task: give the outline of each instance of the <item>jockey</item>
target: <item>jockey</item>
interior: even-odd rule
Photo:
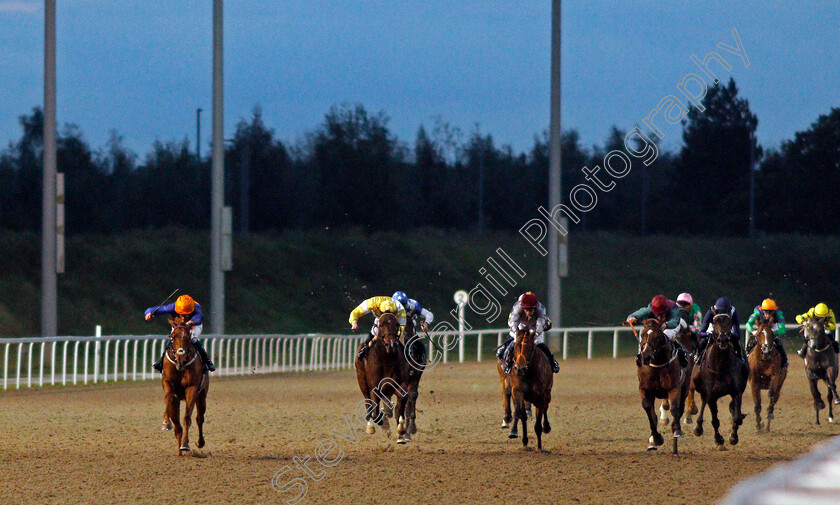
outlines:
[[[397,291],[392,296],[392,300],[401,304],[405,309],[407,318],[415,322],[415,328],[418,321],[422,331],[428,331],[428,324],[433,322],[435,316],[430,311],[422,307],[417,300],[409,298],[405,292],[401,291]]]
[[[683,368],[688,365],[686,350],[682,345],[675,337],[680,327],[687,324],[680,317],[679,310],[676,304],[661,294],[655,296],[648,306],[641,308],[628,316],[626,320],[630,325],[648,319],[653,318],[665,325],[663,331],[667,337],[677,349],[678,358]],[[641,352],[637,357],[637,365],[641,367]]]
[[[760,306],[755,307],[754,311],[747,321],[746,326],[747,333],[750,335],[746,350],[747,356],[757,343],[754,337],[756,322],[764,321],[771,325],[774,333],[774,345],[781,356],[782,362],[781,366],[784,368],[788,366],[788,358],[783,344],[781,340],[786,331],[784,315],[778,307],[773,299],[768,298],[763,301]]]
[[[373,313],[375,317],[373,325],[358,354],[359,359],[363,359],[366,356],[369,345],[374,336],[378,334],[378,328],[379,318],[385,313],[391,313],[396,315],[399,325],[399,337],[403,334],[406,321],[406,312],[402,304],[393,300],[389,297],[385,296],[375,296],[364,301],[351,312],[349,319],[353,333],[358,331],[358,319],[363,316],[369,313]]]
[[[801,324],[807,319],[822,319],[824,326],[824,330],[832,344],[836,353],[840,353],[840,346],[832,334],[835,332],[836,324],[835,316],[832,310],[824,303],[819,303],[807,312],[796,316],[796,322]],[[802,347],[797,353],[801,358],[805,359],[807,347],[807,342],[805,342]]]
[[[543,333],[552,327],[550,321],[546,316],[546,309],[538,300],[536,294],[529,292],[522,294],[512,308],[508,322],[510,330],[509,336],[497,351],[497,356],[500,360],[506,355],[504,370],[508,374],[513,364],[513,355],[511,348],[516,336],[517,330],[532,330],[536,331],[535,342],[536,346],[546,355],[554,373],[559,373],[559,365],[550,349],[544,341]]]
[[[191,330],[191,342],[198,352],[206,369],[212,372],[216,370],[215,366],[209,358],[205,349],[202,345],[198,338],[202,331],[203,327],[203,317],[200,304],[196,302],[188,295],[181,295],[174,303],[157,307],[150,307],[145,310],[145,320],[148,321],[153,317],[160,315],[165,315],[175,317],[184,317],[186,324]],[[171,341],[167,340],[164,347],[163,354],[160,359],[153,364],[153,368],[162,373],[163,367],[163,360],[167,351],[170,347]]]
[[[687,311],[689,315],[688,319],[686,323],[693,333],[697,334],[699,332],[703,317],[701,308],[698,304],[693,302],[692,296],[688,293],[684,292],[677,297],[676,303],[678,307]]]
[[[694,361],[698,362],[701,360],[709,340],[710,333],[713,331],[713,317],[720,314],[729,314],[731,322],[730,338],[738,358],[743,361],[745,359],[740,340],[740,319],[738,311],[731,303],[727,297],[720,297],[711,308],[707,311],[701,324],[700,337],[700,346]]]

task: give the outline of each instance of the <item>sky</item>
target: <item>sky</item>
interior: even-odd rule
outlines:
[[[332,105],[361,103],[371,112],[385,111],[393,134],[411,145],[421,124],[431,131],[438,117],[468,135],[477,129],[518,152],[527,151],[549,124],[550,0],[378,1],[309,0],[283,1],[225,1],[225,136],[231,137],[238,121],[249,118],[255,106],[261,106],[265,123],[285,142],[295,143],[318,126]],[[759,119],[757,136],[764,147],[776,147],[840,104],[840,1],[748,0],[734,2],[699,1],[640,1],[568,0],[563,3],[562,42],[562,128],[578,130],[584,147],[603,143],[612,125],[630,131],[667,95],[681,96],[676,87],[687,74],[700,72],[689,57],[718,51],[733,67],[719,74],[723,81],[733,77]],[[151,150],[152,142],[188,139],[194,149],[197,108],[202,108],[202,151],[207,154],[211,128],[212,8],[211,0],[57,0],[57,49],[58,123],[76,123],[95,150],[103,147],[114,129],[140,157]],[[43,103],[43,0],[0,0],[0,147],[20,137],[18,117]],[[732,30],[736,28],[749,59],[749,67],[738,57],[715,46],[721,42],[734,46]],[[664,124],[664,147],[677,150],[681,143],[681,127]]]

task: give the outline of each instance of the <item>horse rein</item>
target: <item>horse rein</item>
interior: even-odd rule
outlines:
[[[177,371],[183,370],[187,368],[195,362],[198,357],[198,353],[193,350],[193,357],[185,364],[181,367],[177,361],[170,357],[170,352],[177,356],[183,355],[187,352],[184,348],[180,348],[176,350],[172,347],[165,353],[165,357],[175,366]],[[175,328],[184,328],[190,331],[190,337],[191,335],[191,330],[189,326],[185,325],[180,325]]]
[[[671,353],[672,355],[671,359],[665,363],[661,364],[657,364],[653,363],[653,354],[657,350],[653,349],[651,356],[651,361],[645,366],[649,366],[652,368],[661,368],[670,365],[677,357],[677,353],[675,353],[676,346],[672,345]],[[645,349],[649,349],[649,337],[645,341],[645,345],[641,349],[641,353],[644,353]],[[666,337],[666,342],[670,344],[670,340]],[[652,330],[653,329],[648,329],[648,335]],[[643,332],[639,332],[640,334]]]
[[[537,346],[535,342],[532,347],[531,351],[527,359],[527,363],[531,362],[532,359]],[[514,356],[514,369],[519,370],[518,366],[516,364],[516,356]],[[522,345],[520,345],[520,356],[522,355],[521,350]],[[525,369],[527,369],[527,364],[526,365]],[[514,341],[514,345],[515,347],[515,343]]]

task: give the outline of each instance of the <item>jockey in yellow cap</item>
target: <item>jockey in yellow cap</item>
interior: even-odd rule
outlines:
[[[824,332],[828,335],[836,353],[840,353],[840,346],[834,337],[833,333],[835,332],[836,324],[836,320],[833,311],[824,303],[820,303],[810,309],[805,313],[796,316],[796,322],[801,324],[808,319],[822,319],[824,323]],[[805,342],[802,347],[797,353],[801,358],[805,359],[807,347],[807,342]]]
[[[368,336],[364,342],[359,352],[358,359],[363,359],[366,355],[368,347],[370,342],[378,332],[378,327],[379,317],[384,313],[391,313],[395,315],[400,326],[398,334],[402,335],[406,324],[406,313],[405,309],[400,302],[394,300],[389,296],[375,296],[364,301],[351,312],[349,319],[353,333],[358,331],[358,322],[359,318],[371,312],[375,317],[373,326]]]

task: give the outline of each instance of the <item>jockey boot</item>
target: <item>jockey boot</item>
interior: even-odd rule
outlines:
[[[757,341],[754,337],[750,337],[749,341],[748,342],[746,350],[746,354],[748,355],[750,354],[757,343]]]
[[[840,354],[840,342],[839,342],[835,340],[831,340],[831,342],[835,352],[835,354]]]
[[[774,344],[781,357],[781,367],[784,368],[788,367],[789,362],[788,361],[788,357],[785,349],[780,339],[777,336],[774,340]]]
[[[705,353],[706,348],[708,344],[709,339],[708,337],[704,338],[700,337],[697,351],[694,359],[695,363],[699,363],[702,359]]]
[[[745,361],[745,356],[739,338],[730,336],[730,338],[737,357],[740,361]]]
[[[214,364],[210,359],[205,349],[199,340],[193,337],[192,343],[198,352],[200,357],[201,358],[205,368],[211,372],[215,372],[216,368]]]
[[[807,351],[807,342],[803,344],[801,348],[797,353],[800,358],[805,359]]]
[[[678,340],[674,339],[672,342],[675,346],[677,350],[677,356],[681,366],[683,368],[687,367],[688,363],[688,357],[687,352],[685,348]]]
[[[369,348],[369,345],[373,338],[374,338],[372,333],[369,333],[369,334],[363,343],[361,348],[358,353],[358,357],[360,360],[365,358]]]
[[[163,360],[167,351],[171,345],[171,340],[167,339],[163,349],[163,353],[160,359],[153,363],[153,368],[158,372],[162,373],[163,365]]]
[[[508,336],[505,340],[496,350],[496,354],[497,358],[501,360],[503,357],[507,348],[512,341],[514,340],[513,337]]]
[[[559,364],[554,358],[553,354],[547,344],[543,342],[536,345],[545,354],[548,359],[553,371],[555,374],[559,372]]]

